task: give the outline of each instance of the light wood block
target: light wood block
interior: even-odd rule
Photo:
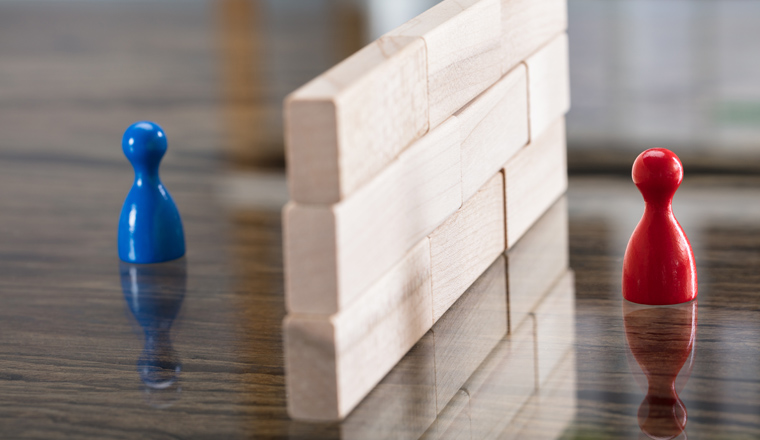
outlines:
[[[432,333],[428,332],[370,393],[340,426],[340,437],[344,439],[389,440],[417,440],[436,421],[435,392],[434,340]]]
[[[435,421],[419,440],[470,440],[471,438],[469,395],[460,389],[441,412]]]
[[[496,438],[511,423],[515,416],[535,391],[534,333],[533,320],[527,320],[515,331],[498,344],[468,381],[463,388],[471,397],[471,417],[473,438],[482,439]]]
[[[570,109],[569,58],[568,39],[566,34],[561,34],[536,53],[526,60],[528,72],[530,114],[530,131],[531,139],[539,138],[555,121]]]
[[[442,317],[432,328],[435,339],[437,409],[442,410],[507,332],[506,260],[500,255],[492,264]]]
[[[430,114],[430,127],[435,127],[497,81],[501,75],[501,12],[499,0],[445,0],[388,34],[395,36],[422,37],[427,47],[427,59]]]
[[[539,49],[557,35],[567,29],[567,0],[501,0],[502,34],[502,43],[503,57],[502,72],[506,73]]]
[[[509,302],[509,318],[510,328],[517,328],[537,306],[559,278],[564,274],[568,266],[569,256],[567,201],[564,195],[539,219],[514,247],[507,252],[507,263]]]
[[[425,239],[369,290],[367,295],[340,313],[327,317],[319,315],[288,315],[284,320],[285,358],[289,413],[293,418],[312,420],[341,420],[352,410],[432,326],[431,310],[432,306],[429,266],[429,245]]]
[[[561,360],[566,352],[573,349],[575,340],[575,301],[574,272],[569,269],[552,287],[550,291],[537,307],[534,312],[536,323],[537,369],[539,389],[546,382]]]
[[[298,205],[291,202],[284,210],[284,234],[286,285],[286,304],[290,313],[332,314],[344,308],[356,299],[403,257],[405,253],[430,234],[461,206],[461,185],[459,129],[458,119],[452,118],[415,143],[370,183],[341,203],[331,206]]]
[[[428,131],[428,80],[426,43],[420,38],[394,36],[386,36],[372,43],[293,93],[285,101],[285,137],[291,200],[302,203],[323,204],[337,203],[371,180],[409,145]]]
[[[506,164],[505,170],[507,237],[507,247],[511,248],[537,220],[567,189],[566,143],[564,119],[560,117],[544,134],[522,149]]]
[[[502,173],[497,173],[471,198],[453,215],[430,235],[433,299],[433,317],[436,322],[466,290],[491,264],[504,250],[505,246],[504,182]]]
[[[461,121],[462,131],[462,182],[463,200],[467,200],[485,184],[489,177],[497,173],[512,156],[528,142],[528,126],[527,73],[525,66],[521,64],[503,78],[456,113],[457,118]]]
[[[504,432],[500,438],[504,440],[520,440],[524,439],[551,440],[562,438],[569,425],[575,420],[577,409],[577,372],[575,351],[571,350],[566,353],[555,371],[549,378],[544,387],[530,399],[516,419]]]

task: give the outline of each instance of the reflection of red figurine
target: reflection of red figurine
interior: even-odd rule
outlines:
[[[677,394],[676,381],[678,377],[681,388],[687,379],[691,368],[684,368],[685,373],[679,377],[679,373],[693,351],[696,339],[697,311],[697,301],[670,307],[650,307],[624,302],[623,311],[626,336],[630,350],[647,379],[647,394],[638,411],[638,419],[641,430],[649,437],[655,439],[673,439],[684,431],[687,420],[687,410]]]
[[[673,213],[671,203],[673,197],[683,178],[683,169],[680,161],[674,153],[666,149],[657,148],[647,150],[639,155],[633,165],[632,174],[633,180],[643,196],[646,203],[645,212],[629,241],[625,254],[623,268],[622,291],[624,298],[635,303],[651,305],[669,305],[687,302],[697,298],[697,275],[694,257],[689,241]]]

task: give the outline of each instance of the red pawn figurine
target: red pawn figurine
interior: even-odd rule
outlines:
[[[697,275],[694,257],[689,241],[672,211],[672,199],[683,178],[683,167],[677,156],[667,149],[657,148],[644,151],[635,160],[632,171],[633,181],[643,195],[646,205],[644,214],[629,240],[623,264],[622,293],[626,300],[636,303],[650,305],[668,305],[684,303],[695,299],[697,295]]]

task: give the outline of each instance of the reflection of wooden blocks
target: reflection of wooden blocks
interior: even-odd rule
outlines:
[[[427,58],[430,116],[431,127],[435,127],[479,94],[497,81],[501,75],[500,54],[500,40],[501,32],[499,0],[456,0],[442,2],[388,34],[394,36],[420,37],[424,39],[427,50]]]
[[[287,304],[289,312],[332,314],[353,301],[402,258],[405,253],[430,233],[461,205],[461,182],[458,125],[456,118],[451,119],[414,144],[375,179],[352,196],[337,205],[329,206],[290,204],[285,210],[284,221]]]
[[[433,318],[436,322],[478,277],[486,270],[497,256],[505,250],[504,229],[504,188],[503,175],[499,172],[479,191],[430,236],[431,264],[433,299]]]
[[[439,411],[445,407],[449,401],[507,332],[507,301],[505,261],[501,255],[475,282],[433,327],[433,333],[435,337],[437,405]]]
[[[341,438],[348,440],[359,439],[417,440],[436,419],[434,345],[432,333],[427,333],[414,347],[369,394],[340,426]]]
[[[366,47],[290,95],[286,101],[286,148],[291,199],[303,203],[337,203],[376,175],[413,141],[428,131],[427,72],[427,59],[425,42],[420,38],[398,37],[384,37]]]
[[[462,182],[463,200],[467,200],[485,184],[488,178],[498,172],[509,159],[522,147],[528,143],[528,121],[527,72],[524,65],[520,65],[490,88],[456,113],[462,127]]]
[[[468,440],[472,438],[471,433],[470,406],[469,408],[470,399],[466,392],[459,390],[437,417],[435,421],[419,440]]]
[[[568,39],[566,34],[561,34],[546,46],[526,60],[529,80],[530,126],[531,139],[540,138],[547,129],[559,118],[569,110],[570,104],[569,70],[568,51]]]
[[[473,438],[483,439],[496,438],[512,420],[536,389],[535,376],[534,330],[532,321],[528,320],[495,347],[480,367],[463,387],[471,397],[470,403]]]
[[[561,438],[575,418],[577,407],[577,379],[575,355],[574,351],[566,351],[563,358],[542,388],[529,400],[518,415],[499,437],[504,440],[520,440],[524,439],[547,440],[553,440]]]
[[[509,318],[510,328],[517,328],[521,323],[536,306],[549,289],[565,271],[568,266],[568,223],[566,198],[563,197],[555,203],[507,253],[509,297]]]
[[[553,37],[567,29],[567,4],[565,0],[501,0],[502,36],[501,40],[503,55],[502,73],[506,73],[536,51]]]
[[[522,149],[505,166],[507,248],[511,248],[531,226],[567,189],[566,152],[566,145],[564,119],[559,119],[538,138]]]
[[[568,270],[553,286],[550,291],[533,312],[536,319],[537,370],[538,374],[539,388],[545,383],[565,353],[572,348],[575,338],[575,303],[574,272]]]
[[[432,325],[429,265],[429,246],[424,240],[371,289],[365,299],[333,316],[311,315],[288,315],[284,324],[287,384],[290,396],[298,396],[288,400],[289,413],[295,418],[317,420],[337,420],[346,416]]]

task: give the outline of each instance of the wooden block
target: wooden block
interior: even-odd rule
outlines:
[[[395,264],[413,247],[429,234],[461,206],[461,187],[459,125],[457,119],[451,119],[415,143],[370,183],[342,202],[332,206],[301,205],[290,203],[284,210],[284,235],[286,282],[286,302],[289,312],[332,314],[344,308],[362,294]]]
[[[311,420],[340,420],[350,412],[432,326],[431,310],[432,306],[429,266],[429,244],[424,240],[398,264],[375,284],[360,301],[333,316],[309,315],[288,315],[284,320],[285,358],[289,413],[293,418]]]
[[[467,200],[485,184],[488,178],[498,172],[511,157],[528,142],[527,72],[525,66],[521,64],[499,81],[456,113],[457,118],[462,122],[462,182],[463,200]]]
[[[471,397],[471,418],[473,439],[495,439],[511,422],[520,409],[535,391],[534,332],[532,320],[527,320],[515,331],[498,344],[468,381],[463,388]]]
[[[567,0],[501,0],[502,34],[502,45],[503,57],[502,72],[506,73],[539,49],[557,35],[567,29]]]
[[[435,421],[419,440],[471,440],[471,435],[469,401],[469,395],[460,389],[441,412]]]
[[[504,440],[520,439],[553,440],[562,438],[569,426],[575,419],[577,408],[577,377],[575,352],[571,350],[566,352],[558,367],[544,386],[530,399],[516,419],[504,432],[500,438]]]
[[[541,137],[545,130],[570,109],[569,62],[569,52],[567,34],[562,34],[553,40],[546,46],[526,60],[528,73],[530,116],[530,133],[531,139]]]
[[[386,36],[372,43],[293,93],[286,99],[285,108],[286,149],[291,199],[299,203],[326,204],[337,203],[371,180],[409,145],[428,131],[427,55],[425,42],[419,38]]]
[[[507,164],[505,168],[507,248],[511,248],[533,224],[567,189],[566,143],[564,119],[559,119],[540,137],[519,151]]]
[[[479,276],[484,272],[505,248],[504,235],[505,224],[504,219],[504,188],[503,175],[498,173],[482,188],[442,225],[430,235],[433,296],[433,317],[436,322]]]
[[[445,0],[388,34],[395,36],[420,37],[424,39],[427,49],[430,126],[435,127],[497,81],[501,75],[501,60],[500,41],[501,37],[500,8],[500,0]]]
[[[432,333],[428,332],[370,393],[340,426],[340,437],[344,439],[391,440],[417,440],[436,421],[435,392],[434,340]]]
[[[536,307],[556,282],[567,270],[569,257],[567,202],[564,195],[537,221],[515,246],[507,252],[507,262],[510,328],[516,328]]]
[[[432,328],[435,338],[436,376],[438,409],[441,411],[507,332],[506,262],[503,256],[499,256],[493,263],[440,319]]]
[[[552,287],[550,291],[535,309],[537,358],[538,385],[540,389],[555,369],[566,352],[574,348],[575,338],[575,301],[574,272],[569,269]]]

